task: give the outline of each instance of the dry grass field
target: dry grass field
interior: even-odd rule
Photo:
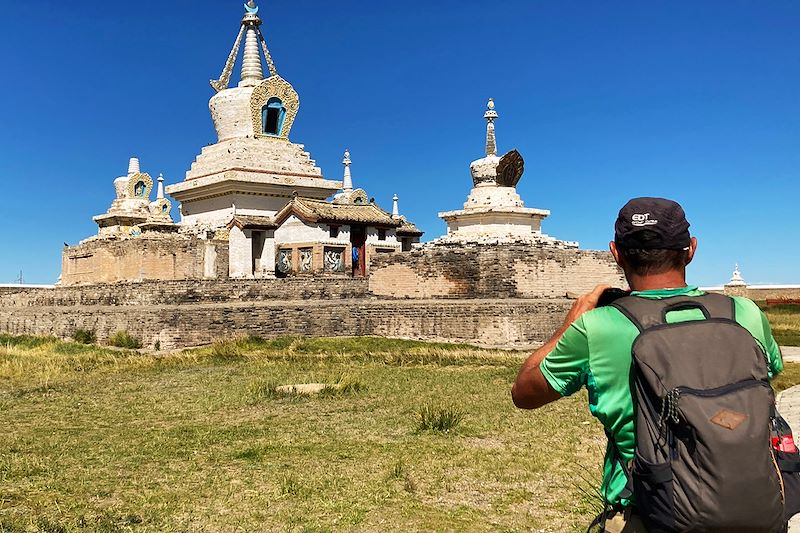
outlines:
[[[208,348],[165,354],[118,350],[42,338],[0,337],[0,532],[153,531],[583,531],[601,503],[593,488],[599,476],[604,437],[598,423],[588,415],[584,393],[532,413],[515,410],[508,391],[524,354],[476,349],[471,347],[374,338],[330,339],[287,338],[268,341],[253,338],[220,342]],[[329,385],[320,395],[304,396],[280,389],[280,384],[321,383]],[[800,365],[790,365],[777,386],[784,387],[800,382]]]
[[[221,342],[209,348],[165,355],[119,351],[48,339],[6,338],[0,340],[0,502],[0,531],[422,531],[583,531],[599,502],[591,492],[598,474],[604,439],[599,427],[588,414],[582,394],[535,413],[517,411],[510,402],[509,389],[523,354],[374,338],[247,340]],[[312,382],[335,385],[310,398],[277,390],[276,385]]]
[[[774,336],[780,345],[791,346],[800,346],[800,305],[770,305],[772,306],[761,305],[762,308],[766,314],[772,327]]]

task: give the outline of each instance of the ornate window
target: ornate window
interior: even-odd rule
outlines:
[[[273,97],[268,100],[266,105],[262,107],[262,121],[263,133],[267,135],[280,136],[286,113],[286,109],[281,100],[277,97]]]
[[[135,197],[142,198],[145,196],[146,185],[145,185],[144,181],[140,181],[135,184],[134,191]]]

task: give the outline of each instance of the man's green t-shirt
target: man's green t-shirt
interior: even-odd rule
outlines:
[[[614,307],[601,307],[585,313],[569,327],[555,347],[544,359],[540,365],[541,372],[555,391],[564,396],[571,395],[583,387],[587,387],[590,411],[613,436],[625,463],[632,460],[634,451],[634,422],[633,403],[629,385],[632,345],[639,332],[636,326]],[[783,364],[779,348],[772,335],[768,321],[756,304],[749,299],[734,297],[736,321],[750,332],[761,345],[768,357],[770,379],[783,370]],[[604,476],[601,491],[610,503],[628,505],[628,501],[619,497],[626,484],[625,476],[620,466],[611,460],[610,448],[607,448],[604,466]],[[631,294],[645,298],[660,299],[678,296],[698,296],[705,294],[694,286],[685,288],[635,292]],[[704,319],[702,313],[697,309],[674,311],[667,315],[667,322],[671,323]]]

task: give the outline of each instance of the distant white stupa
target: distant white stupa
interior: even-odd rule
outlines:
[[[484,117],[487,122],[485,157],[472,162],[470,167],[473,183],[473,187],[462,210],[442,212],[438,215],[448,224],[448,234],[433,242],[478,242],[495,243],[532,242],[569,248],[577,248],[578,242],[559,241],[541,232],[541,221],[551,214],[548,210],[524,207],[524,203],[515,189],[524,172],[524,161],[518,150],[512,150],[501,157],[497,156],[497,148],[494,122],[498,117],[493,99],[489,99]]]

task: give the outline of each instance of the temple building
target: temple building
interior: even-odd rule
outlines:
[[[345,152],[343,181],[326,179],[304,146],[288,139],[299,109],[299,97],[293,86],[279,75],[263,35],[257,6],[253,0],[247,2],[236,39],[219,78],[210,82],[215,93],[208,103],[218,141],[201,149],[182,182],[166,187],[166,192],[179,202],[180,220],[176,225],[170,217],[171,203],[164,196],[163,176],[158,177],[157,199],[150,201],[154,182],[148,174],[140,172],[138,158],[131,159],[127,175],[114,180],[116,197],[107,213],[94,218],[100,228],[97,235],[63,250],[61,285],[123,281],[185,279],[267,278],[299,275],[367,276],[372,256],[410,250],[423,233],[398,213],[396,194],[392,214],[380,208],[363,189],[352,189],[350,152]],[[243,47],[239,84],[231,88],[231,77]]]
[[[548,210],[525,207],[516,187],[524,172],[524,161],[518,150],[512,150],[501,157],[497,156],[497,143],[494,123],[498,116],[493,99],[489,99],[484,117],[487,123],[485,150],[485,157],[472,162],[470,167],[473,183],[473,188],[461,210],[443,212],[438,214],[448,225],[448,234],[437,239],[433,243],[502,243],[525,242],[571,248],[578,248],[578,242],[559,241],[541,232],[541,221],[551,214]]]

